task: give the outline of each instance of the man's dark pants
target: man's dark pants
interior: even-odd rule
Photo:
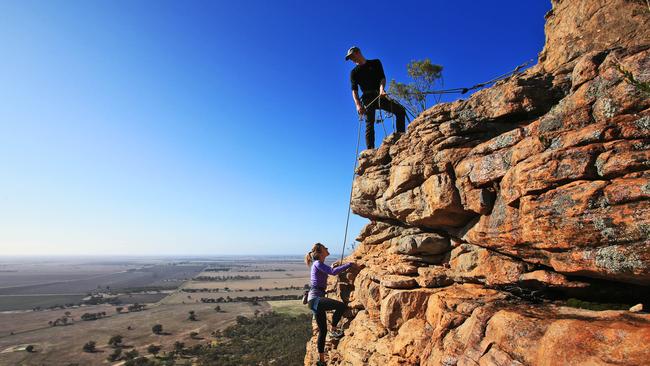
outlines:
[[[362,97],[366,110],[365,116],[366,120],[366,130],[365,134],[366,144],[368,149],[373,149],[375,145],[375,135],[374,131],[375,115],[375,110],[380,109],[389,112],[395,115],[396,119],[396,132],[401,133],[405,132],[405,120],[406,112],[403,106],[385,97],[376,98],[376,94],[372,94],[366,95],[365,93]]]

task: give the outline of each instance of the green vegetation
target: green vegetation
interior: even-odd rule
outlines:
[[[632,73],[619,63],[615,66],[623,76],[627,83],[631,84],[638,90],[650,96],[650,82],[644,82],[637,79]]]
[[[64,326],[72,324],[72,319],[70,316],[66,315],[65,316],[58,318],[53,321],[48,321],[48,324],[51,326]]]
[[[116,361],[120,359],[122,355],[122,348],[117,348],[107,357],[107,361],[112,362]]]
[[[122,346],[123,337],[120,335],[114,335],[109,339],[108,344],[110,346],[113,348],[117,348]]]
[[[135,304],[128,306],[128,308],[127,308],[129,312],[135,312],[144,310],[146,307],[146,305],[142,304],[135,303]]]
[[[257,276],[239,275],[236,275],[232,276],[198,276],[193,279],[197,281],[216,282],[223,282],[241,280],[246,280],[261,279],[261,277],[256,275]]]
[[[81,320],[86,321],[90,321],[99,319],[106,316],[106,312],[105,312],[101,311],[103,312],[91,313],[86,313],[82,314],[81,319]]]
[[[309,310],[307,306],[303,304],[301,300],[284,300],[282,301],[271,301],[269,302],[274,312],[293,316],[297,316],[303,314],[311,314],[311,310]]]
[[[441,65],[433,64],[428,58],[423,60],[413,60],[407,66],[407,73],[414,81],[408,84],[396,82],[395,80],[391,80],[388,91],[393,98],[394,98],[414,114],[417,115],[427,109],[427,97],[429,92],[433,91],[437,81],[442,79],[442,72],[443,68]]]
[[[133,349],[129,351],[124,353],[124,355],[127,360],[131,360],[136,358],[139,357],[139,352],[135,349]]]
[[[223,366],[246,365],[302,365],[305,355],[305,345],[311,336],[311,317],[305,314],[297,316],[292,316],[272,312],[253,318],[237,317],[237,324],[229,327],[219,334],[218,340],[210,346],[205,346],[195,351],[200,365],[210,365],[217,364]]]
[[[598,311],[611,310],[626,310],[630,308],[630,305],[625,304],[607,303],[590,302],[573,298],[571,298],[566,301],[566,305],[570,307],[592,310]]]
[[[188,314],[188,320],[192,321],[196,321],[198,320],[197,318],[194,310],[192,310],[188,312],[189,316]]]
[[[155,356],[160,352],[161,348],[161,346],[152,344],[147,347],[147,352]]]
[[[138,357],[136,358],[130,359],[126,361],[124,365],[127,366],[146,366],[167,365],[174,365],[173,360],[172,363],[161,363],[154,361],[147,359],[149,358],[143,357]]]
[[[202,298],[199,300],[203,303],[219,303],[242,302],[250,302],[257,305],[260,301],[292,300],[301,299],[303,295],[266,295],[264,296],[239,296],[232,298],[230,296],[215,298]]]
[[[155,324],[152,328],[152,332],[157,335],[158,335],[162,334],[163,330],[163,326],[160,324]]]
[[[96,351],[96,342],[94,341],[90,341],[86,343],[85,343],[83,347],[82,348],[83,351],[88,353],[92,353]]]

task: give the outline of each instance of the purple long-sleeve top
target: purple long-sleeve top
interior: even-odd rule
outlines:
[[[308,295],[308,300],[310,300],[317,297],[321,297],[325,296],[325,289],[327,285],[327,275],[336,275],[341,272],[349,268],[353,263],[349,263],[333,268],[324,263],[319,260],[313,262],[311,269],[310,284],[311,288]]]

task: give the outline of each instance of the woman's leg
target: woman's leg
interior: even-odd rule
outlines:
[[[320,298],[315,314],[316,321],[319,331],[317,342],[317,347],[319,354],[320,360],[324,362],[324,349],[327,332],[327,326],[326,311],[322,305],[322,301],[326,298]]]
[[[332,327],[335,328],[337,327],[340,320],[342,316],[347,309],[347,305],[342,302],[334,300],[334,301],[338,302],[337,303],[334,314],[333,313],[332,323]]]
[[[334,330],[337,326],[341,318],[347,307],[344,303],[333,299],[325,298],[320,298],[318,306],[318,310],[324,309],[323,313],[327,310],[334,310],[332,321],[332,327]]]

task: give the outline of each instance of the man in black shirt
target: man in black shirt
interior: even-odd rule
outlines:
[[[393,113],[396,117],[396,132],[401,133],[405,132],[405,117],[406,113],[404,107],[390,99],[385,92],[385,87],[386,79],[380,59],[366,60],[358,47],[351,47],[348,51],[345,60],[352,60],[356,65],[351,72],[350,76],[352,91],[352,95],[356,106],[358,114],[365,114],[366,122],[366,144],[368,149],[373,149],[375,140],[374,131],[375,111],[379,109]],[[363,93],[360,100],[358,94],[358,88],[360,87]]]

